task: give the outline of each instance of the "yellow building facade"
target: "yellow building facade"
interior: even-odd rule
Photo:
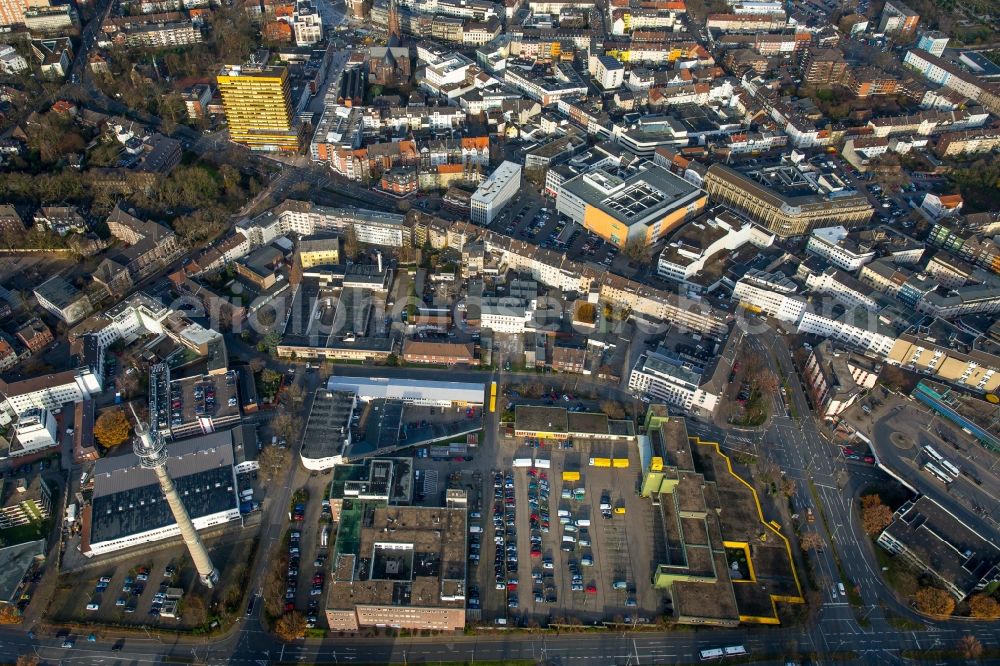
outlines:
[[[245,145],[253,150],[275,152],[297,152],[300,147],[299,133],[292,123],[291,93],[287,67],[263,67],[225,66],[217,77],[217,83],[220,91],[232,141]]]

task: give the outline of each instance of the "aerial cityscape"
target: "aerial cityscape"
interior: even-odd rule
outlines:
[[[991,0],[51,0],[0,0],[0,665],[302,664],[514,666],[720,664],[1000,664],[1000,4]]]

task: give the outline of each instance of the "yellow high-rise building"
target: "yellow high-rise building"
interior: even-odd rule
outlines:
[[[281,67],[228,65],[223,67],[217,78],[232,141],[246,145],[253,150],[295,152],[300,148],[299,129],[292,124],[291,94],[287,67]]]

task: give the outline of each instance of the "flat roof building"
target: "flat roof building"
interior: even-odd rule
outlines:
[[[782,238],[801,236],[818,227],[839,225],[849,228],[869,222],[874,210],[866,197],[850,190],[842,190],[825,194],[799,187],[793,191],[781,192],[722,164],[714,164],[708,168],[704,181],[705,190],[712,199],[736,209]]]
[[[564,407],[520,405],[515,408],[514,431],[516,437],[532,437],[546,439],[590,439],[631,441],[635,436],[634,424],[630,421],[609,419],[605,413],[571,412]]]
[[[476,190],[473,194],[470,201],[471,211],[471,220],[476,223],[484,225],[490,224],[496,216],[520,190],[522,168],[520,164],[508,161],[504,161]]]
[[[646,416],[646,436],[640,437],[639,450],[643,474],[640,494],[651,499],[661,518],[656,521],[663,531],[664,560],[655,566],[652,584],[670,594],[674,619],[683,624],[734,626],[740,623],[780,624],[776,603],[805,603],[789,544],[774,522],[766,520],[753,488],[733,471],[729,460],[714,443],[705,443],[688,435],[685,419],[669,417],[664,406],[652,405]]]
[[[326,614],[329,627],[334,631],[355,631],[362,627],[383,626],[412,630],[459,631],[465,628],[467,515],[466,496],[463,490],[448,490],[448,505],[444,508],[385,506],[384,502],[345,498],[340,515],[326,596]]]
[[[351,420],[357,405],[356,394],[352,391],[320,389],[316,391],[303,435],[300,458],[304,467],[311,470],[324,470],[340,464],[348,447],[351,443]]]
[[[477,383],[448,382],[374,377],[362,378],[331,376],[327,384],[328,391],[352,391],[362,400],[381,399],[395,400],[419,405],[447,407],[452,406],[476,406],[484,404],[484,385]]]
[[[708,199],[705,192],[662,167],[648,163],[641,171],[624,179],[599,168],[567,180],[559,186],[557,197],[557,210],[606,240],[619,247],[635,241],[646,247],[677,227],[684,221],[702,212]]]
[[[176,537],[180,532],[154,471],[141,466],[139,459],[134,453],[98,459],[94,466],[94,487],[92,501],[83,511],[85,534],[80,550],[89,557],[114,552],[122,549]],[[195,438],[170,443],[166,448],[167,468],[195,528],[199,530],[236,520],[240,517],[234,463],[233,431],[222,431]]]
[[[992,583],[1000,582],[1000,546],[963,525],[927,496],[905,502],[895,513],[893,522],[878,536],[877,543],[894,555],[901,557],[915,567],[932,575],[960,602],[972,593],[983,590]]]
[[[34,289],[34,294],[40,306],[68,325],[72,325],[81,320],[91,312],[93,308],[88,297],[77,289],[64,278],[60,276],[56,276],[46,281]]]

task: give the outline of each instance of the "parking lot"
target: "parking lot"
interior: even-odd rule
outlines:
[[[289,530],[285,611],[297,610],[305,614],[309,628],[317,626],[321,621],[320,606],[325,585],[330,541],[332,534],[330,506],[325,491],[331,476],[314,472],[309,481],[293,498],[290,514],[292,518]]]
[[[470,569],[484,623],[496,622],[526,626],[551,623],[638,622],[657,616],[662,606],[661,595],[648,584],[662,545],[662,529],[654,523],[654,513],[648,501],[636,496],[639,460],[633,445],[574,441],[572,449],[540,444],[540,448],[528,448],[523,440],[508,440],[499,456],[498,464],[482,476],[482,502],[471,509],[471,526],[470,548],[479,558]],[[629,458],[629,468],[594,468],[588,463],[593,456]],[[548,461],[549,468],[520,466],[533,456]]]
[[[508,211],[492,224],[493,230],[521,240],[528,240],[542,247],[566,253],[571,259],[592,262],[610,267],[619,252],[617,248],[556,212],[554,203],[546,199],[531,198],[512,201]]]
[[[207,619],[207,610],[213,602],[221,602],[230,594],[242,595],[243,579],[252,556],[253,534],[245,533],[235,540],[230,537],[205,541],[212,559],[222,576],[220,585],[210,592],[200,584],[185,547],[181,543],[152,552],[139,554],[123,562],[94,567],[83,572],[62,576],[52,600],[49,615],[56,623],[84,623],[191,628],[203,624]]]

